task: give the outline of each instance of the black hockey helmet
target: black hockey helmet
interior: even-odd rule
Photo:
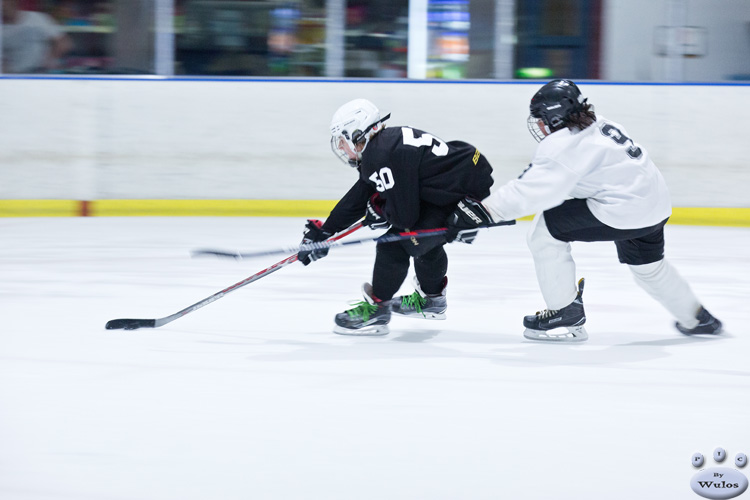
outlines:
[[[586,100],[575,83],[570,80],[558,79],[545,84],[532,98],[530,104],[530,110],[529,125],[533,121],[541,120],[552,131],[557,130],[565,124],[571,115],[583,111]],[[536,133],[532,129],[532,134],[540,140]]]

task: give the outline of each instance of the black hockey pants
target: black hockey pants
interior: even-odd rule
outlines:
[[[446,243],[444,235],[433,236],[388,243],[378,244],[376,248],[376,257],[372,276],[373,293],[379,300],[389,300],[396,294],[406,278],[410,264],[410,259],[414,257],[414,269],[422,291],[427,294],[440,293],[448,265],[447,255],[443,247]],[[388,233],[396,233],[408,230],[425,229],[444,227],[455,206],[440,207],[422,202],[420,209],[421,216],[413,228],[391,228]]]

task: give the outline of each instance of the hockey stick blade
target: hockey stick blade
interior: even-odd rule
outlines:
[[[191,251],[191,257],[212,256],[226,258],[230,258],[236,260],[241,260],[246,257],[243,257],[243,253],[223,250],[201,249]]]
[[[195,250],[191,252],[192,257],[209,256],[232,258],[238,260],[253,258],[284,253],[342,247],[373,242],[380,243],[387,243],[405,240],[441,235],[446,233],[447,228],[441,227],[442,228],[425,229],[389,234],[387,233],[377,237],[372,237],[355,240],[345,241],[329,240],[296,246],[262,251],[250,252],[235,252],[223,250],[211,249],[207,249]],[[507,220],[485,226],[480,226],[479,229],[517,224],[515,220]]]
[[[116,329],[133,330],[141,328],[155,328],[156,319],[114,319],[107,322],[105,326],[106,329]]]
[[[238,289],[273,273],[284,267],[298,261],[296,253],[262,270],[251,276],[191,305],[171,315],[162,318],[152,319],[114,319],[109,321],[105,324],[105,328],[109,330],[119,329],[130,330],[135,330],[141,328],[157,328],[162,326],[186,315],[209,304]],[[343,231],[333,236],[328,240],[338,240],[354,232],[362,227],[361,221]]]

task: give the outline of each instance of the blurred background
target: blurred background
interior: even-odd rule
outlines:
[[[266,215],[327,213],[327,206],[303,202],[333,203],[350,187],[353,174],[330,154],[328,121],[338,106],[354,98],[368,97],[385,113],[393,112],[392,125],[412,125],[444,139],[470,141],[491,160],[497,185],[519,176],[536,148],[526,129],[529,99],[540,85],[553,78],[574,78],[600,114],[626,125],[629,135],[647,148],[667,180],[675,207],[750,208],[747,138],[743,127],[719,126],[731,114],[745,116],[750,108],[750,0],[46,0],[2,0],[0,99],[0,216],[116,213],[103,202],[141,200],[118,208],[116,214]],[[247,208],[234,200],[273,200],[277,205]],[[220,201],[213,213],[195,200]],[[152,200],[170,200],[169,209],[152,206]],[[750,225],[750,212],[744,211],[744,224]]]
[[[129,74],[402,79],[481,79],[504,80],[560,77],[597,80],[697,82],[750,80],[750,0],[233,0],[1,0],[3,11],[2,38],[2,73]]]

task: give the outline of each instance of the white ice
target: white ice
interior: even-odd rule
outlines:
[[[714,448],[724,447],[730,468],[737,453],[750,454],[750,339],[747,314],[750,285],[750,228],[667,226],[667,255],[709,310],[723,321],[727,330],[721,337],[687,338],[676,331],[668,313],[637,287],[610,243],[573,244],[579,275],[588,279],[584,296],[590,340],[580,346],[533,343],[522,338],[521,317],[544,307],[524,238],[529,222],[484,231],[474,245],[449,245],[448,320],[436,322],[394,317],[387,337],[354,338],[332,334],[333,316],[360,298],[360,283],[370,280],[375,245],[341,247],[307,268],[297,262],[158,329],[105,331],[106,320],[125,317],[156,318],[170,315],[286,257],[282,255],[241,261],[189,257],[191,249],[212,247],[252,251],[298,244],[305,220],[297,218],[0,218],[0,498],[4,500],[465,499],[693,499],[691,454],[703,452],[710,467]],[[375,234],[364,228],[349,238]],[[411,293],[411,275],[401,290]]]

